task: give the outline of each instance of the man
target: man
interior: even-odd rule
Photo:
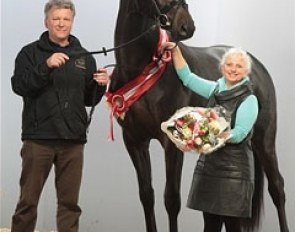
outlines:
[[[22,130],[22,137],[23,145],[21,150],[22,164],[22,169],[20,181],[20,197],[14,214],[12,218],[12,232],[33,232],[36,224],[38,202],[43,188],[52,167],[54,164],[57,202],[57,228],[59,232],[77,232],[81,211],[78,202],[82,173],[84,145],[86,141],[86,130],[89,123],[85,106],[93,106],[98,104],[105,92],[108,79],[107,71],[101,68],[97,73],[95,59],[90,55],[85,55],[86,51],[81,45],[78,39],[70,34],[75,14],[75,8],[71,0],[50,0],[45,6],[45,25],[48,30],[43,33],[38,40],[23,47],[15,59],[15,69],[11,80],[13,91],[23,97]]]

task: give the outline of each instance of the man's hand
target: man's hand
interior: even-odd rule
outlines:
[[[49,68],[58,68],[66,63],[67,60],[69,60],[69,58],[66,54],[62,53],[55,53],[51,55],[47,60],[48,61],[46,61]]]
[[[98,84],[99,85],[103,86],[108,84],[110,78],[109,77],[108,72],[107,74],[107,69],[103,68],[99,68],[101,69],[97,69],[99,70],[93,74],[93,78]]]

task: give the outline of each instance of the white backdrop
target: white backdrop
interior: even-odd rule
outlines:
[[[216,0],[205,1],[188,0],[190,9],[196,24],[197,30],[193,38],[185,42],[194,46],[209,46],[217,44],[223,44],[239,46],[251,52],[266,66],[273,78],[277,92],[278,114],[278,126],[277,147],[280,170],[285,180],[285,187],[287,198],[286,207],[289,220],[290,231],[295,231],[295,223],[293,219],[295,215],[294,156],[294,141],[293,134],[295,130],[294,121],[293,95],[295,66],[295,7],[294,0],[279,1],[275,0],[228,0],[224,1]],[[108,141],[109,123],[108,119],[109,111],[102,102],[96,109],[92,122],[85,156],[84,175],[80,201],[83,211],[80,224],[81,231],[94,232],[130,232],[145,231],[143,211],[139,199],[136,175],[132,164],[124,147],[119,126],[115,123],[115,142]],[[21,167],[19,152],[21,145],[20,136],[22,99],[11,92],[10,79],[14,66],[14,58],[22,46],[38,38],[44,29],[43,22],[43,7],[46,0],[38,1],[7,0],[2,2],[1,11],[1,186],[0,190],[1,210],[1,227],[10,227],[10,222],[17,200],[19,188],[18,184]],[[77,13],[73,32],[88,50],[99,50],[103,47],[109,48],[113,47],[113,35],[118,8],[119,0],[98,1],[84,0],[75,0]],[[163,151],[155,140],[151,147],[152,169],[156,200],[155,206],[158,231],[168,231],[168,223],[163,201],[163,194],[165,178]],[[201,213],[186,208],[185,205],[193,170],[197,157],[192,154],[186,154],[183,171],[182,186],[182,208],[179,218],[179,231],[202,231],[203,224]],[[56,205],[53,175],[51,175],[44,190],[40,203],[37,228],[42,231],[47,231],[55,228],[55,211]],[[263,218],[261,232],[279,231],[276,211],[266,190],[265,197],[265,214]],[[114,62],[113,53],[107,56],[99,55],[95,57],[99,67]]]

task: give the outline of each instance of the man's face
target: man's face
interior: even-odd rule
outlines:
[[[69,9],[61,9],[53,7],[48,13],[46,18],[45,21],[45,25],[49,32],[49,37],[51,41],[56,43],[62,46],[64,46],[68,44],[68,37],[71,31],[73,23],[74,17],[73,12]]]

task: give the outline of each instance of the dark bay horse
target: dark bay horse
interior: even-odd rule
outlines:
[[[176,110],[185,106],[206,106],[206,100],[193,93],[183,86],[177,77],[171,62],[167,62],[163,72],[158,80],[132,104],[126,106],[127,102],[120,90],[124,88],[127,92],[127,86],[151,63],[155,63],[159,66],[160,55],[156,53],[161,35],[158,23],[159,20],[168,31],[170,40],[179,41],[192,37],[195,29],[193,20],[190,15],[185,0],[121,0],[117,20],[115,32],[115,46],[126,45],[115,51],[115,56],[117,65],[113,72],[108,94],[108,101],[113,104],[112,112],[123,117],[117,117],[118,122],[122,128],[124,142],[137,173],[140,198],[144,211],[147,232],[157,232],[154,210],[154,192],[152,184],[151,167],[149,148],[151,138],[159,141],[165,152],[166,174],[166,182],[164,200],[169,220],[169,226],[170,232],[178,232],[177,218],[181,207],[180,187],[183,162],[183,155],[160,129],[160,124],[171,116]],[[265,68],[253,55],[253,68],[251,76],[254,84],[254,90],[259,100],[260,112],[254,131],[253,144],[255,159],[255,192],[253,200],[253,218],[243,223],[246,231],[253,231],[258,227],[263,199],[264,172],[268,180],[268,189],[278,212],[281,232],[289,232],[285,212],[285,196],[283,179],[279,171],[275,145],[277,124],[276,105],[276,98],[273,83],[270,76]],[[192,71],[205,78],[216,81],[221,75],[218,65],[222,55],[229,48],[225,46],[216,46],[204,48],[194,47],[189,47],[180,42],[178,43]],[[160,16],[161,12],[168,17]]]

